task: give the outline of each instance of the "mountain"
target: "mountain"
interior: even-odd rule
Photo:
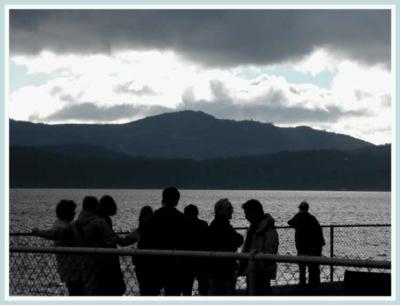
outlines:
[[[268,123],[263,123],[252,121],[221,120],[202,112],[189,111],[173,112],[150,117],[124,124],[70,124],[50,125],[10,120],[10,145],[39,147],[44,146],[77,145],[90,145],[97,146],[132,156],[142,156],[152,158],[184,158],[197,159],[224,158],[263,154],[285,151],[293,151],[319,149],[328,149],[347,150],[373,146],[373,144],[345,135],[316,130],[304,126],[293,128],[280,128]]]
[[[315,150],[283,152],[253,156],[203,160],[181,159],[154,159],[130,156],[90,146],[81,145],[74,153],[70,153],[63,147],[32,147],[10,146],[10,188],[163,188],[169,185],[174,185],[180,188],[201,189],[266,189],[289,190],[347,190],[390,191],[391,183],[391,145],[368,147],[349,151],[329,150]]]

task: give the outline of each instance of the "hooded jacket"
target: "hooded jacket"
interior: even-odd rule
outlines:
[[[86,211],[81,211],[77,220],[64,227],[59,227],[48,230],[39,231],[37,235],[47,238],[64,242],[72,246],[83,247],[100,247],[105,248],[116,247],[116,241],[118,237],[105,221],[92,212]],[[80,255],[79,264],[80,262],[80,275],[84,283],[86,295],[122,295],[126,288],[119,263],[119,258],[111,255],[91,254]]]
[[[255,227],[251,227],[248,229],[245,246],[241,252],[250,252],[254,251],[259,253],[272,254],[277,254],[279,245],[279,239],[277,231],[275,227],[275,221],[273,217],[269,214],[265,214],[262,220]],[[277,266],[276,262],[268,261],[259,261],[257,269],[261,272],[264,273],[267,278],[271,279],[275,279],[277,271]],[[248,265],[245,269],[244,273],[248,276],[249,270]],[[250,233],[252,229],[254,232]]]
[[[84,271],[84,277],[85,289],[88,295],[97,295],[116,296],[121,295],[125,292],[126,288],[122,272],[120,267],[119,256],[111,255],[100,255],[94,254],[86,256]],[[77,228],[78,233],[83,241],[86,247],[93,247],[116,248],[118,237],[105,220],[99,217],[94,213],[86,211],[82,211],[74,224]]]

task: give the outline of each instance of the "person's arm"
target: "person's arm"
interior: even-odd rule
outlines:
[[[140,238],[140,235],[138,231],[136,230],[135,230],[124,237],[118,237],[117,242],[118,245],[123,247],[134,244],[138,242]]]
[[[51,229],[42,230],[35,228],[32,229],[32,234],[36,235],[37,236],[52,240],[64,240],[69,239],[71,238],[73,233],[71,224],[65,227],[49,228]]]
[[[243,236],[239,233],[231,226],[231,239],[236,248],[238,248],[242,245],[244,240]]]
[[[297,224],[297,217],[295,216],[287,222],[290,227],[295,228]]]

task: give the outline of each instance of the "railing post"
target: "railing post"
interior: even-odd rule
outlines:
[[[257,285],[256,281],[257,279],[256,274],[257,264],[255,260],[254,261],[254,256],[255,252],[253,251],[249,253],[251,254],[250,255],[248,263],[248,278],[247,282],[248,286],[248,294],[251,295],[256,295],[257,293]]]
[[[330,227],[330,257],[333,258],[334,256],[334,227],[332,224]],[[330,281],[333,282],[334,278],[334,267],[332,264],[330,267]]]

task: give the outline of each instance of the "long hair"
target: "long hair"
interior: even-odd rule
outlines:
[[[147,206],[142,207],[141,211],[140,209],[139,219],[139,223],[138,230],[141,231],[142,231],[144,226],[149,222],[154,213],[152,207],[147,205]]]

